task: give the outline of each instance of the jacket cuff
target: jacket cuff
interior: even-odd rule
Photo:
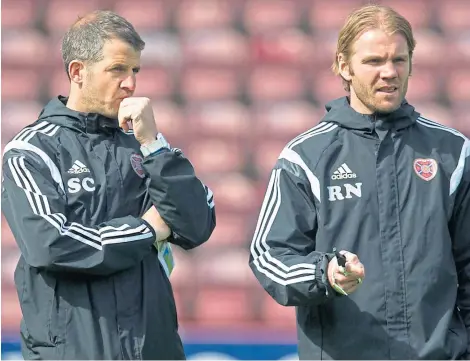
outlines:
[[[157,235],[155,229],[146,221],[142,218],[139,218],[140,221],[148,227],[153,235],[153,241],[155,242],[157,238]]]
[[[335,291],[329,283],[327,269],[328,271],[328,265],[331,259],[335,257],[335,255],[331,253],[324,253],[321,257],[317,264],[315,277],[319,288],[324,290],[326,299],[329,299],[342,296],[342,295]]]

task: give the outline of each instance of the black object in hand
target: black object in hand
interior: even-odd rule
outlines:
[[[345,267],[346,263],[346,257],[338,252],[338,251],[335,250],[335,256],[337,257],[337,261],[339,266]]]

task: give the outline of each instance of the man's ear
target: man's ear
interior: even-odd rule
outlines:
[[[347,61],[343,53],[338,54],[338,64],[339,72],[341,76],[345,81],[350,82],[352,77],[352,74],[350,68],[349,61]]]
[[[85,77],[85,66],[83,62],[77,60],[73,60],[75,61],[70,62],[68,69],[69,75],[71,82],[77,83],[78,85],[82,84]]]

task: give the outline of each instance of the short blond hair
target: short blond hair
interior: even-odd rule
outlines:
[[[338,55],[342,53],[346,62],[349,62],[353,53],[353,46],[355,42],[361,35],[367,31],[375,29],[380,29],[391,35],[397,32],[401,33],[406,39],[409,51],[410,71],[411,74],[411,63],[412,57],[416,44],[413,34],[411,25],[408,20],[390,7],[381,5],[371,4],[362,7],[350,13],[342,29],[340,30],[337,43],[337,48],[332,69],[336,75],[340,75]],[[349,82],[342,78],[344,89],[349,92]]]

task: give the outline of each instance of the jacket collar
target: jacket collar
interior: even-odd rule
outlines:
[[[97,113],[89,113],[79,112],[66,107],[67,100],[68,98],[63,96],[59,96],[54,98],[48,103],[39,116],[39,120],[43,120],[47,119],[49,122],[69,128],[78,130],[82,132],[89,133],[111,132],[119,129],[118,120],[107,117]]]
[[[393,112],[387,113],[361,114],[354,110],[350,105],[348,97],[343,97],[329,102],[326,106],[327,113],[323,120],[336,123],[345,128],[368,132],[372,132],[376,129],[382,131],[392,130],[393,129],[398,130],[406,128],[414,124],[420,115],[405,99],[399,108]]]

